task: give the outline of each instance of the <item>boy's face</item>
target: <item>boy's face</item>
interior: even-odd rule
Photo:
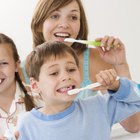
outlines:
[[[57,104],[72,101],[76,95],[71,95],[73,96],[68,95],[67,92],[72,89],[80,87],[81,80],[79,70],[73,57],[69,54],[66,55],[66,56],[59,58],[60,57],[56,58],[52,57],[48,60],[44,62],[44,63],[41,67],[38,81],[36,81],[37,88],[40,90],[41,94],[42,97],[46,104],[50,105],[53,104]]]

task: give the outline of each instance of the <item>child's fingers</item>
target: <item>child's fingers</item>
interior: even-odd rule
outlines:
[[[113,85],[113,83],[116,79],[117,75],[115,71],[116,70],[110,69],[109,70],[101,71],[96,77],[98,82],[99,82],[104,86],[110,86],[112,83]]]
[[[0,140],[7,140],[4,136],[0,135]]]
[[[16,130],[15,135],[16,139],[18,140],[19,136],[19,132],[17,131]]]

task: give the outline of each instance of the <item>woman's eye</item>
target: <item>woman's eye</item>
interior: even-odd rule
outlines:
[[[70,20],[73,21],[77,21],[78,20],[78,16],[76,16],[72,15],[71,17],[70,15]]]
[[[72,20],[77,20],[79,18],[76,16],[72,16],[72,18],[71,16]]]
[[[53,15],[49,17],[52,19],[56,19],[60,16],[58,15]]]

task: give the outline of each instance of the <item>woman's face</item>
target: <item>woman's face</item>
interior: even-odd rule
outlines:
[[[78,35],[80,28],[80,11],[78,3],[76,1],[72,1],[72,2],[64,7],[61,8],[57,10],[50,14],[50,15],[45,21],[43,24],[43,28],[42,30],[44,38],[47,41],[58,41],[63,42],[65,38],[76,38]],[[67,44],[69,46],[71,46],[71,43],[64,43]]]

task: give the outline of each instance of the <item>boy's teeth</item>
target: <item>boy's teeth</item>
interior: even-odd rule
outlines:
[[[0,85],[2,83],[2,79],[0,79]]]
[[[72,86],[68,87],[67,87],[59,89],[60,92],[65,92],[72,89]]]

